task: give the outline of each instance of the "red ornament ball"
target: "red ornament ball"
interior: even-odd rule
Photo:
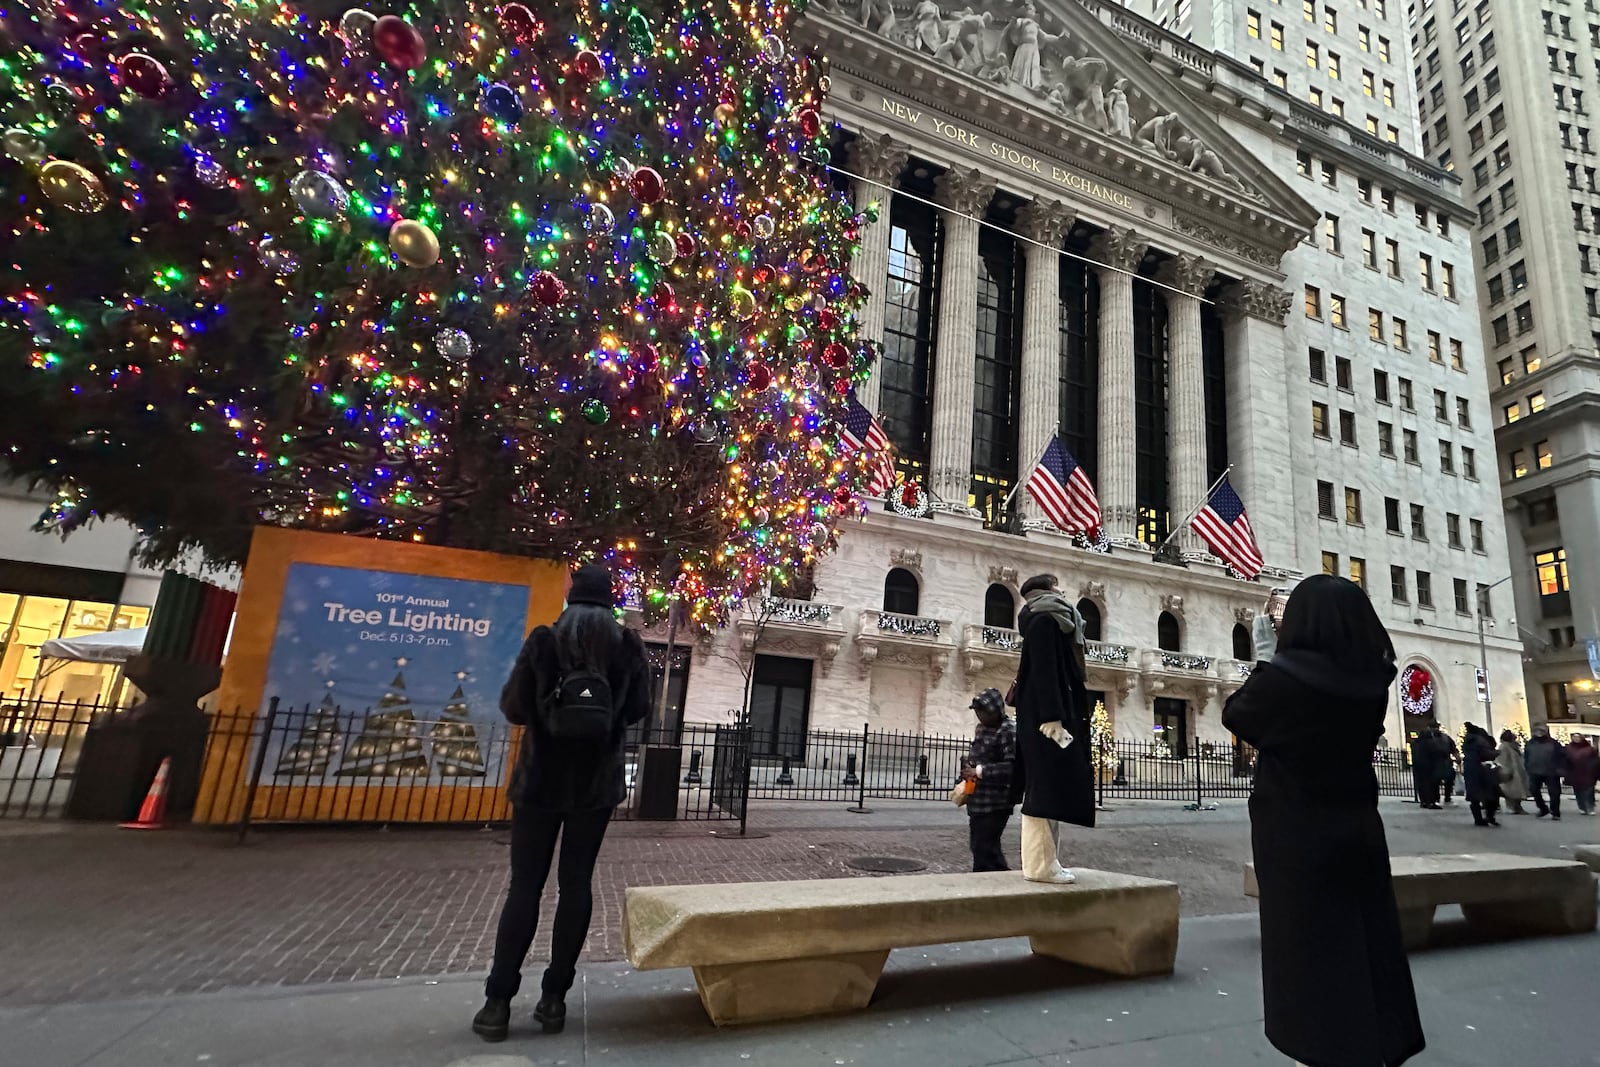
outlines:
[[[753,229],[751,225],[748,221],[741,220],[735,224],[735,235],[742,241],[749,241],[753,235]]]
[[[679,231],[674,236],[674,242],[676,253],[679,258],[687,258],[695,254],[697,247],[694,237],[687,232]]]
[[[762,264],[755,269],[752,276],[753,281],[757,284],[765,285],[773,280],[777,274],[776,268],[769,264]]]
[[[636,169],[628,180],[628,187],[631,194],[638,201],[645,204],[653,204],[661,200],[665,193],[665,184],[661,174],[653,168],[646,166]]]
[[[750,388],[755,391],[763,391],[771,386],[773,379],[772,371],[765,363],[754,361],[747,365],[747,377]]]
[[[521,3],[509,3],[499,8],[499,21],[507,36],[517,43],[526,44],[537,38],[543,30],[543,25],[527,6]]]
[[[646,342],[634,353],[633,366],[636,373],[642,375],[647,375],[654,372],[660,365],[660,353],[658,348],[655,344]]]
[[[841,370],[848,366],[850,361],[850,354],[847,346],[839,342],[830,342],[822,349],[822,358],[826,365],[836,370]]]
[[[164,65],[154,58],[144,53],[134,52],[123,56],[117,63],[118,72],[125,85],[136,94],[147,99],[155,99],[166,95],[172,88],[173,82]]]
[[[390,14],[378,19],[372,30],[372,46],[375,53],[388,65],[398,70],[414,70],[422,66],[427,56],[426,44],[420,33],[403,18]]]
[[[594,51],[586,49],[579,52],[574,60],[574,69],[579,76],[590,83],[599,81],[604,75],[604,65],[599,55]]]
[[[551,307],[560,303],[566,295],[565,285],[557,275],[549,271],[539,271],[533,278],[530,284],[530,291],[536,301],[543,306]]]
[[[819,113],[815,108],[807,107],[800,110],[797,117],[798,126],[802,134],[808,138],[817,138],[822,131],[822,121]]]
[[[818,312],[817,325],[820,330],[831,332],[839,326],[840,319],[838,313],[830,308],[823,308]]]
[[[850,395],[854,389],[854,383],[847,378],[841,377],[834,382],[834,391],[841,397]]]

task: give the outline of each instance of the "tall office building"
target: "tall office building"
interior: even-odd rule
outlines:
[[[1599,659],[1587,653],[1600,633],[1600,240],[1600,136],[1593,113],[1600,108],[1600,5],[1594,0],[1437,0],[1409,5],[1423,154],[1461,175],[1477,217],[1475,238],[1479,291],[1511,556],[1510,574],[1526,644],[1525,667],[1530,698],[1550,719],[1600,722]]]
[[[1124,6],[1197,45],[1245,64],[1270,84],[1346,122],[1368,136],[1412,152],[1418,147],[1414,89],[1406,50],[1404,0],[1123,0]]]

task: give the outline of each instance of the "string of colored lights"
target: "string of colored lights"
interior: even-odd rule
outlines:
[[[242,561],[257,522],[545,556],[606,559],[625,572],[649,609],[678,596],[698,622],[712,623],[768,582],[782,582],[834,547],[837,523],[859,513],[873,457],[850,452],[837,433],[847,396],[870,370],[873,351],[855,336],[863,289],[847,276],[862,219],[825,175],[824,64],[785,44],[804,0],[703,0],[670,7],[603,0],[492,4],[455,0],[370,12],[312,0],[193,5],[153,0],[0,1],[0,229],[11,237],[0,292],[0,381],[16,417],[0,433],[11,470],[57,492],[43,525],[65,532],[106,516],[136,523],[147,562],[167,562],[195,550],[217,564]]]

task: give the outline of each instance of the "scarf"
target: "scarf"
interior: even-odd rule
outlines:
[[[1079,645],[1085,644],[1081,617],[1075,605],[1060,593],[1052,591],[1037,591],[1028,595],[1026,605],[1023,610],[1024,614],[1045,615],[1055,620],[1061,631]]]

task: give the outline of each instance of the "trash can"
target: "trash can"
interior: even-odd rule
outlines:
[[[675,820],[678,816],[678,793],[682,751],[679,746],[648,745],[641,748],[636,789],[636,817],[642,820]]]

